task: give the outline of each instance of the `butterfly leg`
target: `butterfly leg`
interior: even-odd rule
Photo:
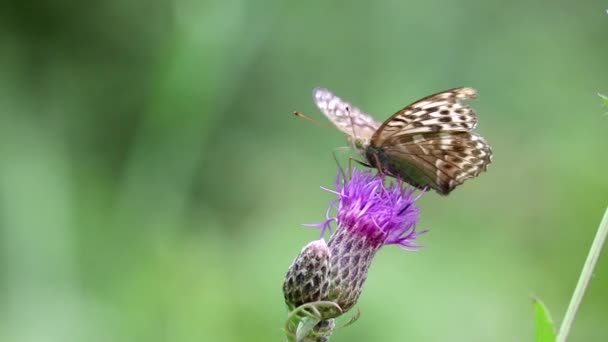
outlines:
[[[353,157],[349,156],[348,159],[348,174],[351,174],[353,167],[352,163],[353,161],[361,165],[369,168],[373,168],[374,166],[369,163]],[[344,172],[343,172],[339,161],[337,155],[336,151],[351,151],[351,148],[347,146],[342,146],[344,147],[338,147],[333,149],[332,154],[333,158],[341,172],[343,176],[345,176]]]
[[[353,161],[361,165],[369,168],[373,168],[374,167],[370,164],[366,162],[360,160],[356,158],[350,157],[349,158],[349,166],[351,166],[351,162]]]
[[[355,158],[351,157],[349,157],[348,162],[348,171],[349,175],[352,175],[352,172],[354,168],[352,164],[353,161],[357,163],[366,167],[372,167],[371,165],[365,162]]]
[[[339,148],[334,148],[332,151],[332,155],[335,162],[338,167],[339,171],[341,174],[343,179],[347,179],[343,169],[342,168],[338,159],[337,154],[336,156],[336,151],[340,150],[342,151],[346,149],[348,149],[348,147],[337,147]]]
[[[379,159],[377,155],[375,154],[372,155],[374,160],[374,165],[370,165],[370,167],[375,167],[378,171],[378,172],[383,178],[385,175],[385,174],[383,170]]]

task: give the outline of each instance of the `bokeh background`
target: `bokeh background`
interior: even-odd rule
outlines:
[[[608,198],[608,116],[596,92],[608,93],[608,18],[604,1],[327,1],[185,1],[24,2],[11,0],[0,3],[0,341],[282,341],[286,312],[281,290],[284,273],[303,245],[318,237],[318,232],[299,225],[322,220],[331,195],[318,187],[332,185],[336,169],[331,150],[346,143],[342,134],[292,117],[296,109],[325,122],[312,103],[311,88],[324,85],[381,120],[412,101],[437,91],[463,85],[477,87],[480,97],[473,103],[481,120],[477,130],[493,145],[494,161],[487,173],[467,183],[445,199],[431,192],[421,199],[421,229],[431,229],[419,241],[427,247],[413,254],[390,246],[378,254],[359,304],[362,316],[357,323],[336,333],[332,341],[532,341],[533,333],[532,295],[542,298],[560,322]],[[608,260],[601,260],[572,332],[572,341],[608,341]]]

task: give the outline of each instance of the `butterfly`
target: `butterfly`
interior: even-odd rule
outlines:
[[[477,93],[475,89],[467,87],[460,87],[440,92],[421,99],[398,111],[383,123],[378,122],[372,117],[324,88],[314,88],[313,93],[313,100],[322,113],[341,131],[347,135],[347,140],[366,160],[368,166],[376,168],[382,173],[401,179],[413,186],[420,189],[432,188],[442,195],[447,195],[466,180],[478,176],[491,163],[492,153],[490,145],[483,138],[472,131],[478,122],[474,109],[460,101],[475,98]]]

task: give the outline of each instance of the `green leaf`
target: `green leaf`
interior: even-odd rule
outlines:
[[[533,298],[533,302],[535,314],[535,329],[536,331],[535,342],[554,342],[556,339],[555,328],[549,312],[545,305],[537,298]]]
[[[296,341],[298,342],[310,340],[306,338],[314,335],[313,332],[314,327],[322,320],[320,318],[312,317],[306,317],[301,320],[296,332]]]
[[[600,93],[598,93],[598,96],[603,100],[604,106],[608,107],[608,96],[604,95]]]

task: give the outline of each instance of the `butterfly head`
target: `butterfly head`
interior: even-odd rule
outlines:
[[[348,136],[348,139],[350,144],[353,148],[359,152],[364,155],[365,153],[366,148],[368,147],[370,143],[369,139],[367,139],[360,137],[356,137]]]

